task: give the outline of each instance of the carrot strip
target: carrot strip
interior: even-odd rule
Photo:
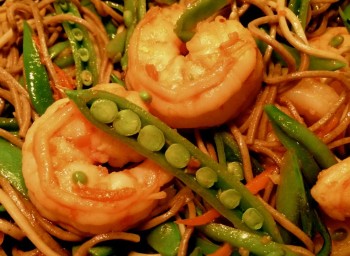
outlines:
[[[271,166],[273,165],[269,166],[262,172],[258,175],[256,176],[246,184],[246,187],[251,193],[256,194],[263,189],[264,189],[270,180],[270,178],[269,176],[276,170],[276,166]]]
[[[181,219],[174,221],[179,224],[184,224],[190,226],[198,226],[207,224],[211,222],[216,218],[222,215],[218,212],[213,208],[212,208],[202,215],[194,217],[195,218],[185,219]]]
[[[209,256],[230,256],[232,252],[232,249],[230,244],[228,243],[224,243],[219,249],[214,252],[210,254],[207,255]]]

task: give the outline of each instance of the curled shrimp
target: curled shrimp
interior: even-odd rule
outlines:
[[[294,86],[283,95],[292,102],[302,116],[311,123],[317,121],[325,115],[339,99],[341,91],[344,90],[339,81],[316,78],[303,78]],[[325,50],[343,56],[349,63],[350,59],[350,35],[345,27],[333,27],[327,28],[326,32],[319,36],[310,39],[309,44],[315,48]],[[350,65],[346,62],[346,66]]]
[[[159,200],[165,197],[165,192],[160,188],[172,178],[156,164],[140,155],[121,142],[90,124],[72,102],[67,99],[62,99],[55,102],[30,128],[23,147],[23,173],[30,199],[44,217],[70,230],[77,230],[84,233],[91,234],[127,230],[147,218]],[[108,90],[130,99],[137,98],[134,92],[129,92],[117,85],[113,86],[106,86]],[[135,163],[128,168],[124,167],[129,163]]]
[[[181,128],[209,127],[221,124],[235,117],[240,113],[253,101],[261,86],[263,67],[262,59],[255,42],[249,31],[243,27],[237,20],[229,20],[219,15],[214,20],[199,22],[196,32],[192,39],[185,44],[178,38],[174,31],[175,24],[185,9],[182,5],[175,4],[169,7],[152,7],[138,24],[130,40],[128,55],[128,68],[126,72],[126,82],[128,87],[137,91],[146,91],[153,97],[149,106],[151,112],[172,127]]]
[[[311,190],[311,194],[315,200],[316,200],[327,215],[334,219],[343,221],[350,216],[350,200],[349,202],[350,194],[350,156],[327,169],[320,172],[317,182]]]

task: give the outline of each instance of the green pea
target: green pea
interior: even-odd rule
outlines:
[[[157,127],[153,125],[147,125],[141,129],[138,135],[137,140],[139,144],[151,151],[158,151],[162,149],[165,143],[165,138],[163,132]]]
[[[332,240],[336,241],[340,241],[345,239],[348,235],[348,233],[346,229],[344,228],[340,228],[335,230],[334,231],[332,234]]]
[[[260,229],[263,225],[264,219],[257,209],[253,208],[249,208],[243,213],[242,218],[243,222],[249,227],[255,230],[256,230]]]
[[[241,196],[235,189],[230,189],[223,191],[220,193],[219,194],[219,199],[222,204],[229,209],[233,209],[237,207],[240,204]]]
[[[131,110],[127,109],[124,109],[119,112],[115,119],[113,123],[113,127],[117,133],[118,133],[125,136],[131,136],[136,134],[140,131],[141,127],[141,121],[139,117],[136,113]]]
[[[152,95],[151,95],[146,91],[142,90],[144,91],[140,91],[139,94],[140,97],[144,102],[149,103],[152,101]]]
[[[87,62],[89,60],[90,56],[89,51],[85,48],[80,48],[78,51],[79,56],[80,58],[83,62]]]
[[[212,169],[208,167],[202,167],[196,171],[196,178],[198,183],[202,186],[208,188],[212,187],[218,179],[217,173]]]
[[[90,111],[94,118],[103,123],[111,123],[116,117],[118,113],[118,109],[117,105],[113,101],[106,99],[98,99],[93,102],[90,108]]]
[[[227,168],[229,173],[231,173],[236,176],[239,180],[243,180],[244,178],[242,164],[236,161],[235,162],[231,162],[227,164]]]
[[[86,86],[91,86],[93,82],[93,77],[91,72],[87,70],[83,70],[80,75],[81,79],[82,79],[82,83]]]
[[[72,31],[73,36],[76,41],[82,41],[84,37],[82,30],[79,28],[74,28],[70,31]]]
[[[75,171],[72,175],[72,179],[75,184],[83,184],[83,185],[87,184],[88,180],[88,178],[86,174],[82,171]]]
[[[335,48],[337,48],[344,42],[344,38],[343,35],[339,34],[337,35],[336,35],[333,37],[331,39],[329,43],[329,45]]]
[[[165,153],[165,157],[168,162],[173,166],[177,168],[183,168],[187,166],[191,158],[190,152],[182,145],[180,144],[175,143],[171,145],[170,145],[166,151]]]

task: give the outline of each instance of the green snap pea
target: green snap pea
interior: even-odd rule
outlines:
[[[23,23],[23,53],[24,73],[28,92],[32,103],[36,112],[41,116],[54,101],[53,96],[50,85],[49,77],[46,70],[45,66],[41,62],[39,52],[32,37],[33,35],[32,29],[25,20]]]
[[[218,179],[217,173],[212,169],[208,167],[202,167],[196,171],[196,178],[199,184],[204,187],[207,188],[209,188],[213,186]]]
[[[6,140],[0,137],[0,174],[8,180],[22,195],[27,196],[27,190],[22,173],[22,153],[20,149],[12,144]]]
[[[279,243],[274,242],[267,237],[263,237],[259,235],[227,226],[222,224],[211,223],[197,228],[207,236],[212,239],[219,242],[226,242],[235,247],[242,248],[247,250],[255,255],[259,255],[263,256],[270,255],[270,253],[274,255],[293,256],[297,256],[298,254],[290,250],[286,245]]]
[[[263,220],[264,222],[263,216],[254,208],[249,208],[243,213],[242,218],[243,222],[244,222],[250,227],[255,230],[256,230],[260,229],[263,225]]]
[[[97,62],[96,55],[93,43],[91,39],[88,30],[84,26],[70,22],[62,22],[62,25],[67,35],[73,54],[74,61],[76,69],[77,88],[81,89],[85,86],[90,86],[94,85],[98,83],[98,75]],[[80,18],[81,16],[78,9],[73,2],[64,0],[57,0],[54,4],[55,9],[58,14],[65,13],[69,13]],[[85,53],[88,53],[88,55],[85,54],[83,58],[82,57],[80,49],[86,49]]]
[[[308,14],[309,8],[309,4],[310,6],[309,0],[291,0],[288,5],[289,10],[290,9],[295,13],[299,20],[303,28],[305,29],[307,21]]]
[[[195,28],[198,23],[203,20],[210,17],[210,16],[230,3],[230,1],[226,0],[198,0],[193,4],[185,10],[176,23],[174,31],[177,35],[183,42],[187,42],[192,38],[195,33]]]
[[[344,25],[350,33],[350,4],[348,4],[344,9],[343,11],[339,6],[339,13],[342,19]]]
[[[335,48],[338,48],[344,41],[344,36],[340,34],[338,35],[334,35],[336,36],[332,37],[329,43],[329,45]]]
[[[106,50],[108,57],[113,61],[111,62],[116,63],[120,61],[124,53],[125,49],[126,40],[127,36],[127,30],[123,30],[122,32],[116,34],[114,38],[108,42],[107,47],[106,45]]]
[[[70,48],[70,44],[69,41],[62,41],[64,42],[59,42],[50,47],[48,50],[50,58],[53,59],[55,58],[63,51]]]
[[[137,138],[137,140],[140,144],[141,145],[151,151],[158,151],[162,149],[165,143],[165,138],[163,132],[157,127],[153,125],[146,125],[141,129],[139,134]]]
[[[143,109],[122,97],[106,92],[90,90],[70,90],[65,92],[69,98],[76,104],[78,108],[89,121],[98,128],[118,139],[146,157],[156,162],[166,170],[186,184],[190,188],[202,197],[236,227],[245,230],[256,233],[265,232],[271,236],[273,240],[281,242],[282,239],[274,219],[261,202],[233,175],[227,171],[227,167],[218,163],[201,151],[187,139],[158,119]],[[88,103],[101,98],[111,100],[115,102],[120,110],[127,109],[131,110],[137,114],[141,121],[141,129],[137,136],[124,136],[118,133],[108,125],[97,121],[91,114]],[[218,179],[214,187],[208,188],[201,186],[193,175],[186,171],[188,167],[182,168],[177,168],[170,164],[167,160],[164,153],[169,146],[176,143],[183,145],[188,151],[193,159],[199,162],[201,167],[208,167],[216,172]],[[147,148],[147,143],[140,144],[138,138],[142,130],[150,126],[155,127],[161,132],[165,139],[165,143],[160,151],[154,151]],[[257,209],[264,219],[263,227],[258,231],[253,230],[243,223],[241,217],[241,213],[249,208],[253,208]],[[229,209],[221,203],[217,196],[218,189],[225,190],[234,188],[241,196],[240,206],[234,209]]]
[[[227,189],[229,190],[221,191],[219,194],[219,199],[227,208],[232,209],[236,208],[239,204],[241,199],[241,195],[234,189]]]
[[[94,117],[95,118],[101,122],[106,123],[110,123],[114,121],[118,113],[118,108],[116,104],[113,101],[101,99],[97,99],[99,100],[94,101],[91,106],[90,109],[91,113]]]
[[[188,164],[190,160],[191,156],[187,149],[182,145],[180,144],[175,143],[175,144],[170,145],[165,152],[165,157],[168,162],[173,166],[177,168],[185,168]]]
[[[337,163],[336,159],[334,155],[328,147],[313,133],[306,127],[284,113],[275,106],[273,105],[265,105],[264,110],[267,115],[268,115],[269,119],[285,132],[288,136],[294,139],[303,145],[308,151],[312,153],[321,168],[326,169],[333,165]]]
[[[181,238],[181,234],[179,229],[177,225],[173,222],[167,222],[162,224],[161,224],[153,229],[152,229],[150,233],[147,237],[147,241],[149,245],[159,253],[162,255],[167,256],[176,256],[180,245]]]
[[[12,130],[10,131],[16,130],[20,129],[19,128],[17,120],[14,118],[12,118],[0,117],[0,128],[7,130]]]
[[[239,180],[243,180],[244,178],[243,168],[241,163],[237,162],[231,162],[227,164],[228,172],[229,172],[236,176]]]
[[[115,74],[111,74],[110,79],[112,83],[116,83],[124,87],[125,87],[125,82],[122,80],[117,76]]]
[[[144,102],[149,103],[152,101],[152,97],[150,93],[149,95],[149,92],[143,90],[139,92],[140,97]]]
[[[88,180],[88,178],[86,174],[84,173],[86,172],[80,171],[75,171],[72,175],[72,179],[75,184],[83,184],[81,185],[87,184]]]
[[[113,123],[113,127],[116,131],[118,133],[125,136],[130,136],[136,134],[140,131],[141,127],[141,123],[140,119],[138,115],[132,111],[127,109],[123,109],[125,110],[122,110],[117,114],[115,119]]]

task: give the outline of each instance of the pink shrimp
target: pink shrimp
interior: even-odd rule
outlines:
[[[32,126],[28,132],[23,148],[23,173],[30,199],[44,217],[69,229],[91,234],[95,234],[112,231],[120,231],[129,229],[147,218],[157,204],[158,200],[165,197],[165,192],[160,189],[172,177],[156,164],[140,155],[116,139],[104,133],[89,123],[72,102],[67,99],[61,99],[54,103]],[[115,89],[110,86],[102,86],[108,90],[117,91],[119,95],[135,98],[135,92],[128,92],[123,88],[119,86]],[[127,163],[138,163],[138,165],[122,170]]]
[[[192,39],[185,44],[178,38],[174,32],[175,23],[183,12],[185,8],[178,3],[166,8],[152,7],[138,24],[130,40],[128,55],[128,68],[126,74],[126,82],[128,87],[137,91],[147,91],[152,97],[149,111],[173,127],[183,128],[205,127],[219,125],[235,117],[240,113],[253,101],[261,86],[263,67],[262,59],[254,40],[249,31],[242,26],[238,21],[226,19],[220,15],[211,21],[204,21],[198,24],[196,32]]]

